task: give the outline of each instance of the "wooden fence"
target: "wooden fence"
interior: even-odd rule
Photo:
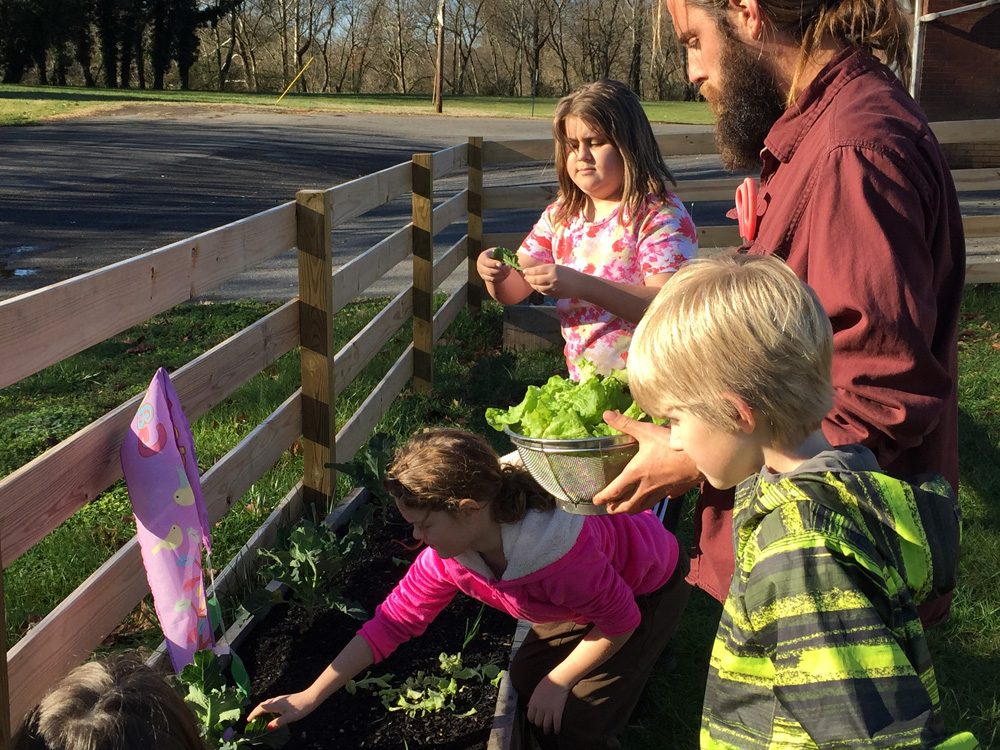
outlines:
[[[384,412],[411,378],[419,391],[432,389],[433,346],[464,305],[478,310],[482,293],[474,262],[482,248],[497,245],[517,246],[531,227],[518,232],[483,234],[484,213],[514,208],[541,208],[556,196],[556,185],[484,188],[483,166],[552,161],[552,140],[493,142],[474,139],[329,189],[301,191],[295,201],[87,274],[0,303],[0,389],[8,386],[215,287],[241,273],[294,247],[298,253],[299,296],[170,374],[189,420],[194,421],[284,354],[299,346],[301,354],[301,386],[201,477],[210,523],[221,519],[288,447],[301,437],[305,476],[244,549],[243,564],[250,564],[252,549],[271,542],[274,524],[294,521],[306,504],[325,502],[333,496],[334,478],[324,463],[349,459],[365,441]],[[110,558],[8,652],[0,629],[0,643],[8,658],[0,664],[0,744],[6,748],[12,730],[55,681],[86,658],[149,592],[135,537]],[[0,481],[0,596],[3,570],[122,476],[118,451],[142,395],[127,401]],[[332,234],[349,221],[410,193],[413,219],[334,272],[331,259]],[[408,256],[413,260],[413,281],[343,348],[334,351],[333,324],[335,314]],[[413,341],[339,431],[334,420],[337,397],[402,326],[413,320]],[[685,202],[732,201],[737,178],[681,181],[676,192]],[[942,142],[993,142],[1000,139],[997,123],[940,123],[934,127]],[[665,156],[715,153],[711,132],[660,136]],[[956,170],[958,189],[1000,191],[1000,169]],[[736,225],[699,227],[702,248],[725,247],[739,242]],[[468,281],[433,314],[433,293],[464,262]],[[467,187],[449,198],[435,201],[435,180],[467,166]],[[968,236],[1000,238],[1000,216],[965,217]],[[460,239],[435,258],[433,237],[465,216],[467,230]],[[970,281],[1000,281],[1000,263],[983,260],[969,264]]]

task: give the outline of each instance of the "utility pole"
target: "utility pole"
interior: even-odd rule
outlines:
[[[433,95],[436,113],[441,113],[443,108],[442,97],[443,81],[444,47],[444,42],[443,38],[444,30],[444,4],[445,0],[439,0],[437,14],[437,34],[436,63],[434,81],[434,90]]]

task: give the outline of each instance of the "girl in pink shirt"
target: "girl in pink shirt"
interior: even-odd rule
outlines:
[[[688,560],[676,541],[653,514],[598,516],[569,515],[555,509],[553,498],[540,489],[522,467],[502,464],[485,439],[459,429],[434,429],[418,435],[398,452],[384,482],[404,519],[413,525],[413,537],[427,545],[388,598],[313,684],[301,692],[264,701],[251,712],[249,719],[268,711],[280,714],[271,724],[277,726],[301,719],[358,673],[386,657],[401,643],[421,633],[459,590],[512,616],[535,623],[513,660],[510,673],[522,705],[543,747],[618,748],[617,734],[625,727],[654,663],[672,635],[691,590],[685,581]]]
[[[600,374],[607,375],[611,369],[624,369],[632,332],[655,293],[677,269],[697,252],[697,232],[689,215],[678,198],[666,188],[675,181],[665,165],[648,120],[637,97],[621,82],[606,79],[584,85],[558,102],[553,125],[556,169],[560,186],[559,200],[548,206],[517,253],[521,273],[493,258],[493,247],[482,252],[476,264],[490,294],[504,304],[516,304],[535,291],[557,299],[569,376],[579,381],[578,362],[585,357],[595,363]]]

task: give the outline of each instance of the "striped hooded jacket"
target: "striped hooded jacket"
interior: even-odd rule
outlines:
[[[939,714],[937,682],[915,604],[952,589],[960,545],[960,513],[954,495],[943,477],[924,477],[914,485],[880,472],[871,452],[857,445],[821,453],[790,474],[776,475],[764,470],[738,487],[733,522],[736,567],[713,648],[702,721],[702,748],[978,748],[970,733],[946,737]]]

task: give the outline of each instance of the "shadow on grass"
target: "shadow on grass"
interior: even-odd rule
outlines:
[[[983,498],[991,498],[1000,497],[1000,476],[997,472],[997,468],[1000,464],[1000,451],[997,446],[997,437],[995,427],[984,423],[983,419],[989,415],[971,414],[965,409],[959,409],[960,477],[963,484]],[[982,520],[976,521],[994,530],[1000,530],[1000,504],[993,502],[985,502]]]
[[[122,94],[118,92],[112,92],[101,90],[89,90],[83,89],[79,93],[62,90],[54,91],[41,91],[37,90],[25,91],[13,91],[5,89],[0,89],[0,100],[34,100],[57,101],[98,102],[143,101],[149,101],[150,96]]]

